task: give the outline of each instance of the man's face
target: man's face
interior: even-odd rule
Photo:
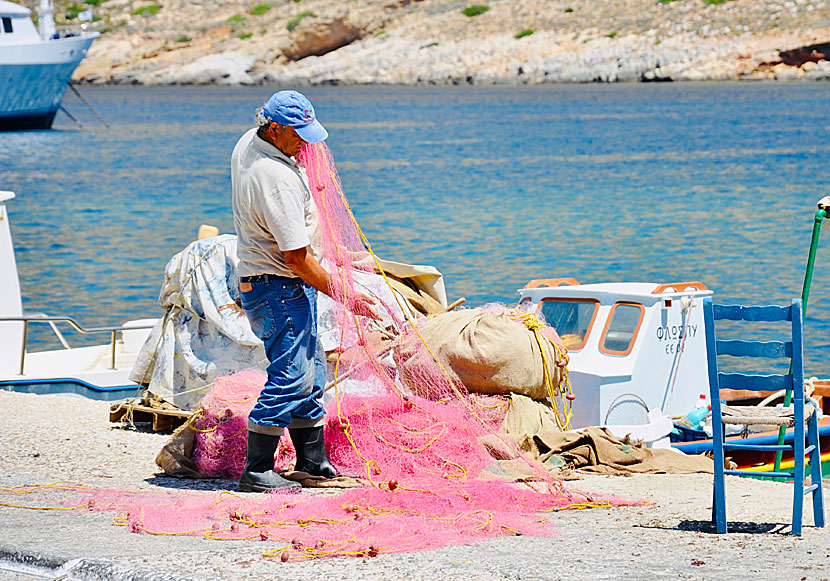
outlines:
[[[306,142],[299,136],[294,128],[272,123],[269,129],[269,134],[273,139],[272,144],[285,154],[290,157],[296,156],[302,147]]]

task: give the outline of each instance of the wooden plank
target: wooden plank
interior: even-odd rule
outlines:
[[[185,417],[168,415],[160,413],[154,413],[152,421],[152,429],[155,431],[167,431],[175,429],[188,420]]]
[[[792,389],[792,375],[768,374],[734,373],[718,373],[719,385],[721,388],[760,391],[777,391],[783,389]]]
[[[787,321],[791,320],[792,306],[781,306],[775,305],[753,306],[713,304],[714,319],[719,320],[750,321],[764,322]]]
[[[141,412],[162,414],[165,415],[186,418],[191,416],[193,412],[182,410],[173,410],[158,408],[135,404],[128,404],[133,410]]]
[[[830,380],[819,380],[814,383],[814,395],[819,396],[830,396]]]
[[[128,417],[133,423],[150,423],[154,431],[168,431],[176,428],[185,422],[194,413],[183,410],[158,408],[129,402],[123,402],[110,409],[110,422],[126,422]]]
[[[127,412],[127,410],[123,404],[119,404],[116,408],[110,408],[110,412],[109,421],[112,423],[122,421],[124,416]]]
[[[792,342],[772,341],[755,341],[733,340],[717,340],[717,351],[718,355],[726,355],[740,357],[775,358],[792,358]]]
[[[814,383],[814,391],[813,396],[818,403],[820,408],[825,416],[830,415],[830,380],[819,380]]]

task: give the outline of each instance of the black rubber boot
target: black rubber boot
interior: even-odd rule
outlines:
[[[297,459],[294,470],[328,478],[333,478],[339,475],[328,459],[325,448],[324,439],[324,428],[321,426],[309,428],[289,428],[289,433],[295,448]]]
[[[260,492],[271,490],[284,489],[284,490],[301,488],[300,483],[285,479],[273,471],[275,454],[280,438],[279,436],[262,434],[248,431],[247,440],[247,461],[239,482],[238,491],[243,492]]]

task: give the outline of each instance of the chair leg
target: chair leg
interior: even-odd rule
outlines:
[[[801,535],[804,498],[805,460],[805,437],[803,421],[800,425],[797,421],[794,427],[793,451],[794,449],[794,477],[793,481],[794,491],[792,533],[795,535]]]
[[[714,470],[713,505],[712,506],[712,520],[715,524],[718,533],[727,533],[727,528],[725,498],[725,482],[724,465],[725,461],[723,443],[723,424],[716,420],[713,423],[713,448]]]
[[[821,449],[819,444],[818,425],[817,413],[814,413],[808,422],[808,441],[814,448],[810,455],[810,461],[811,485],[817,485],[816,489],[812,491],[814,521],[815,527],[825,527],[825,522],[822,480],[821,455]]]

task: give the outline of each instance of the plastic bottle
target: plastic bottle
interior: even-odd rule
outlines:
[[[697,407],[688,413],[687,413],[685,417],[693,428],[698,429],[702,429],[705,420],[711,409],[711,405],[706,404],[706,394],[700,394],[699,399],[699,403]]]

